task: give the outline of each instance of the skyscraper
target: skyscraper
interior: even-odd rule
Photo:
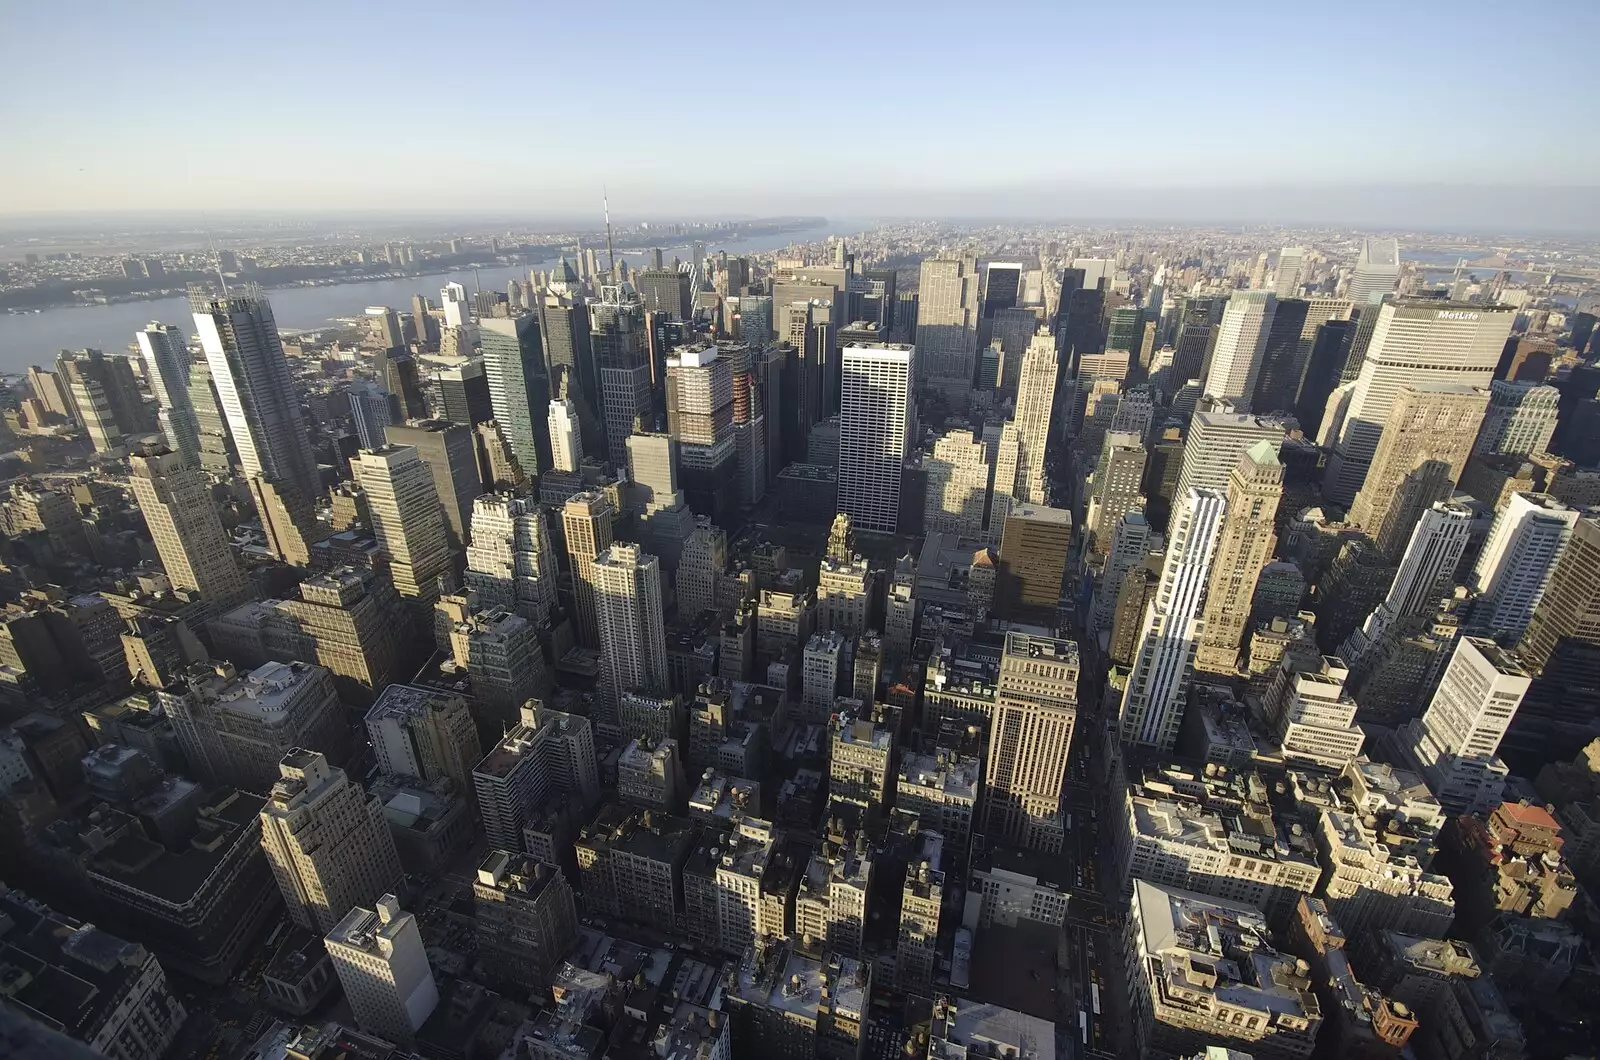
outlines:
[[[1274,521],[1282,493],[1284,470],[1275,445],[1263,440],[1248,449],[1231,475],[1226,497],[1226,507],[1207,584],[1202,620],[1202,632],[1195,656],[1195,669],[1231,675],[1239,670],[1239,653],[1250,614],[1259,573],[1271,557],[1276,541]]]
[[[145,366],[146,377],[159,405],[159,421],[171,447],[192,463],[200,464],[199,430],[189,393],[191,360],[181,329],[153,322],[135,335]]]
[[[594,560],[612,545],[614,508],[603,492],[584,491],[569,498],[563,509],[563,527],[571,570],[575,616],[574,629],[581,644],[592,648],[600,647],[593,569]]]
[[[661,693],[669,688],[659,560],[631,544],[614,544],[594,560],[589,574],[592,580],[609,709],[598,721],[616,729],[619,717],[617,707],[623,694],[638,691]]]
[[[466,587],[477,594],[481,607],[510,609],[528,620],[536,630],[547,625],[556,602],[556,565],[544,510],[533,500],[503,493],[480,496],[473,505],[471,545],[467,550]]]
[[[1510,455],[1525,456],[1542,453],[1548,450],[1556,428],[1560,392],[1555,386],[1495,380],[1489,384],[1489,400],[1482,426],[1473,448],[1473,455]]]
[[[508,318],[491,318],[480,321],[479,328],[484,370],[495,420],[499,423],[521,467],[530,475],[538,474],[550,467],[549,444],[543,421],[550,397],[549,384],[537,318],[530,313]]]
[[[1400,299],[1376,308],[1377,322],[1338,431],[1323,481],[1323,493],[1335,503],[1350,504],[1360,490],[1402,385],[1446,382],[1486,388],[1489,384],[1516,313],[1511,307],[1459,304],[1420,299]]]
[[[1442,806],[1453,814],[1484,812],[1500,802],[1508,768],[1495,755],[1532,680],[1517,658],[1486,638],[1464,637],[1458,641],[1435,694],[1422,717],[1411,722],[1399,738]]]
[[[482,359],[474,359],[440,371],[438,379],[442,405],[442,419],[468,427],[496,418]]]
[[[1061,793],[1077,712],[1077,688],[1080,666],[1077,643],[1008,631],[1002,653],[985,772],[985,833],[990,839],[1056,854],[1063,846],[1064,830],[1061,814]]]
[[[1143,508],[1141,490],[1147,454],[1139,433],[1112,430],[1106,433],[1103,444],[1101,458],[1094,471],[1088,523],[1092,550],[1102,555],[1109,549],[1111,533],[1126,512]]]
[[[1340,382],[1354,325],[1348,320],[1331,319],[1318,326],[1311,343],[1294,410],[1306,438],[1318,438],[1329,397]]]
[[[1016,426],[1017,460],[1014,481],[1001,483],[997,473],[996,492],[1004,492],[1024,504],[1048,504],[1045,467],[1057,379],[1057,362],[1054,336],[1045,329],[1038,329],[1032,338],[1024,354],[1018,381],[1017,402],[1012,422]]]
[[[1280,446],[1285,436],[1284,427],[1277,420],[1233,413],[1203,412],[1194,414],[1182,450],[1182,461],[1174,494],[1175,502],[1191,489],[1225,490],[1232,472],[1243,454],[1260,441],[1265,440]]]
[[[450,548],[457,551],[465,547],[471,535],[474,502],[483,491],[473,432],[470,427],[439,420],[415,420],[405,425],[390,425],[385,429],[384,438],[388,445],[412,447],[430,471],[446,525],[447,537]]]
[[[1274,292],[1279,299],[1298,298],[1307,268],[1306,252],[1304,247],[1284,247],[1280,252],[1274,276]]]
[[[63,351],[57,358],[57,377],[77,420],[82,424],[97,452],[113,453],[123,450],[140,434],[149,431],[153,425],[147,421],[128,360],[124,357],[106,357],[100,350],[85,349],[80,351]]]
[[[280,765],[280,774],[261,813],[262,845],[292,920],[301,927],[320,932],[330,931],[355,906],[368,905],[399,888],[404,877],[381,805],[317,750],[296,749],[285,756]]]
[[[129,457],[131,488],[173,588],[196,591],[218,614],[252,596],[250,584],[234,559],[228,539],[211,498],[209,484],[202,471],[169,449]]]
[[[577,473],[584,457],[581,427],[575,402],[566,398],[552,400],[549,405],[547,421],[552,453],[552,468],[558,472]]]
[[[1277,303],[1276,296],[1268,291],[1235,291],[1225,307],[1204,387],[1205,395],[1231,403],[1238,411],[1249,411]]]
[[[1398,245],[1396,239],[1364,238],[1346,294],[1350,301],[1365,314],[1371,302],[1394,291],[1400,275],[1400,263]]]
[[[385,443],[385,429],[392,421],[391,396],[376,384],[368,380],[362,380],[351,384],[346,395],[350,406],[351,416],[359,447],[365,449],[381,448]]]
[[[321,493],[320,478],[305,421],[268,301],[256,291],[213,298],[195,290],[190,299],[197,332],[245,476],[259,476],[294,490],[308,507]]]
[[[1480,387],[1454,382],[1425,381],[1400,386],[1362,487],[1347,519],[1362,528],[1385,556],[1398,556],[1424,510],[1451,495],[1478,433],[1489,394]]]
[[[925,385],[956,395],[964,394],[971,386],[976,367],[980,308],[979,283],[975,258],[924,258],[920,268],[916,333],[916,340],[923,362],[920,374]]]
[[[687,503],[696,514],[707,516],[720,525],[736,526],[738,457],[733,424],[734,397],[733,366],[729,359],[721,356],[716,346],[709,343],[675,349],[666,359],[665,391],[668,432],[677,441],[682,482]]]
[[[923,456],[922,465],[926,480],[923,525],[925,533],[951,533],[963,540],[979,541],[983,539],[984,510],[989,480],[989,464],[986,445],[974,438],[970,429],[960,429],[948,432],[935,441],[932,451]]]
[[[1051,625],[1055,623],[1071,548],[1072,522],[1070,511],[1039,505],[1020,505],[1006,515],[1001,538],[995,598],[995,613],[1002,617]]]
[[[1522,636],[1540,606],[1557,565],[1568,544],[1581,513],[1545,494],[1519,492],[1499,511],[1477,561],[1473,576],[1474,587],[1480,595],[1473,609],[1473,624],[1492,636],[1505,638],[1507,643]]]
[[[988,262],[984,271],[982,313],[985,318],[992,318],[998,311],[1016,306],[1021,297],[1023,265],[1019,262]]]
[[[373,904],[374,908],[353,907],[326,935],[324,943],[358,1028],[391,1043],[410,1044],[438,1004],[439,994],[415,916],[400,909],[394,893],[384,893]]]
[[[1144,513],[1137,511],[1128,511],[1120,518],[1111,534],[1104,569],[1095,589],[1092,627],[1097,631],[1107,631],[1111,629],[1123,582],[1127,575],[1144,563],[1152,543],[1153,531]]]
[[[624,286],[606,286],[601,288],[601,300],[589,304],[589,342],[594,362],[608,458],[615,469],[627,466],[626,438],[639,426],[653,427],[651,367],[646,337],[645,311]]]
[[[919,371],[917,348],[909,345],[852,343],[842,351],[842,372],[838,490],[838,510],[850,515],[856,528],[894,534],[899,524],[904,466],[916,431],[916,412],[912,394]]]
[[[361,487],[366,492],[376,541],[388,556],[396,590],[411,609],[419,631],[431,631],[433,606],[440,594],[439,578],[451,573],[452,559],[445,523],[432,475],[414,446],[386,446],[379,450],[363,450],[356,459]]]
[[[1169,539],[1157,596],[1147,609],[1132,669],[1127,681],[1120,716],[1121,741],[1170,753],[1176,741],[1190,680],[1206,586],[1226,510],[1225,495],[1212,489],[1190,489],[1180,497],[1169,527]]]
[[[379,772],[384,774],[410,776],[431,782],[445,776],[455,782],[458,793],[472,792],[472,770],[482,756],[474,720],[464,697],[430,688],[396,683],[385,688],[364,717]]]

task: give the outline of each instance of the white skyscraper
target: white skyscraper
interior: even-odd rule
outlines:
[[[579,418],[575,404],[569,399],[556,399],[549,402],[548,427],[552,452],[552,462],[554,470],[565,472],[577,472],[584,456]]]
[[[439,578],[449,570],[451,561],[446,526],[433,476],[415,446],[387,446],[358,453],[357,462],[360,484],[367,496],[375,538],[388,557],[395,588],[404,601],[413,608],[420,628],[431,629],[433,606],[440,596]]]
[[[457,282],[451,282],[441,289],[440,299],[446,327],[459,327],[470,326],[474,320],[470,302],[465,286]]]
[[[175,327],[153,322],[135,334],[151,390],[159,403],[159,422],[172,448],[183,455],[190,463],[198,464],[200,460],[199,428],[189,394],[189,385],[191,361],[182,331]]]
[[[921,383],[955,394],[962,394],[971,388],[976,366],[980,308],[980,283],[975,258],[925,258],[920,267],[916,327],[917,345],[922,354]]]
[[[1280,445],[1285,437],[1284,427],[1278,421],[1249,415],[1223,412],[1204,412],[1193,415],[1183,450],[1182,464],[1174,493],[1174,503],[1192,489],[1225,491],[1231,474],[1245,452],[1262,439]]]
[[[247,477],[260,476],[278,485],[291,487],[308,507],[322,493],[318,470],[294,382],[278,334],[269,302],[257,292],[214,298],[197,294],[191,297],[193,316],[226,422],[239,456],[241,469]]]
[[[1394,291],[1400,275],[1400,264],[1397,240],[1365,238],[1346,295],[1357,309],[1364,311],[1370,302]]]
[[[1500,800],[1508,769],[1495,754],[1532,680],[1517,658],[1486,638],[1464,637],[1459,640],[1426,712],[1408,725],[1400,739],[1441,805],[1454,814],[1486,811]]]
[[[1274,288],[1277,299],[1299,297],[1306,270],[1306,252],[1304,247],[1285,247],[1280,252],[1278,263],[1274,276]]]
[[[1512,307],[1471,305],[1407,298],[1384,304],[1346,409],[1323,480],[1324,495],[1336,503],[1350,505],[1363,483],[1401,388],[1407,384],[1452,383],[1488,387],[1516,314]]]
[[[1204,388],[1206,395],[1232,404],[1236,410],[1248,411],[1259,373],[1268,335],[1276,308],[1277,298],[1271,291],[1235,291],[1225,307]]]
[[[620,702],[621,694],[632,691],[663,692],[669,687],[659,560],[630,544],[614,544],[594,560],[590,575],[593,588],[604,672],[612,702]]]
[[[1468,544],[1477,518],[1477,510],[1470,505],[1440,501],[1423,514],[1412,532],[1395,577],[1385,598],[1341,648],[1342,655],[1352,666],[1364,659],[1368,653],[1395,624],[1406,618],[1430,616],[1437,610],[1440,600],[1449,594],[1454,583],[1455,571]]]
[[[380,896],[372,910],[358,906],[350,910],[325,938],[325,946],[359,1029],[394,1043],[410,1043],[439,1002],[439,994],[414,915],[401,910],[393,893]]]
[[[1172,751],[1181,722],[1211,563],[1226,510],[1225,493],[1214,489],[1190,490],[1179,498],[1169,526],[1169,541],[1157,596],[1147,609],[1133,667],[1127,681],[1120,718],[1122,742]]]
[[[1526,456],[1547,451],[1556,428],[1560,392],[1555,386],[1496,380],[1489,384],[1490,397],[1485,416],[1473,449],[1474,455],[1509,455]]]
[[[546,626],[556,599],[557,570],[544,510],[533,500],[508,494],[485,494],[474,502],[465,581],[467,588],[477,593],[480,606],[486,609],[502,608],[514,611],[538,629]]]
[[[1544,595],[1555,566],[1564,551],[1581,513],[1545,494],[1517,492],[1498,513],[1474,569],[1474,587],[1480,595],[1473,612],[1473,625],[1488,635],[1513,641],[1521,638]]]
[[[904,466],[915,432],[915,407],[912,396],[918,369],[917,347],[904,344],[852,343],[843,349],[841,359],[841,399],[837,510],[850,515],[855,528],[893,534],[898,527]]]

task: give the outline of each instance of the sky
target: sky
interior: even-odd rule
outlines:
[[[553,217],[590,215],[604,185],[616,217],[818,214],[833,216],[1081,216],[1446,224],[1600,230],[1600,65],[1592,58],[1600,22],[1597,0],[1339,2],[949,3],[520,2],[516,0],[222,3],[0,0],[0,213],[247,210],[276,211],[429,210]]]

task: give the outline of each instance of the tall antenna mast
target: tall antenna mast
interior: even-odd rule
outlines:
[[[616,271],[616,264],[609,213],[608,195],[603,184],[603,205],[607,239],[608,259],[609,268],[614,282],[617,278]]]
[[[214,238],[208,227],[208,238],[221,288],[222,295],[226,298],[229,294],[224,272],[221,265],[220,256],[215,243]]]

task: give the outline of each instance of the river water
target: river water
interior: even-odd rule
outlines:
[[[62,306],[24,314],[0,313],[0,373],[21,374],[32,364],[51,365],[61,349],[95,348],[122,353],[134,340],[134,333],[152,321],[178,325],[192,335],[193,325],[186,298],[175,297],[95,306]],[[454,279],[472,290],[478,282],[485,289],[506,290],[510,279],[526,280],[529,268],[547,268],[555,258],[533,264],[479,269],[476,278],[470,269],[412,277],[312,287],[288,287],[267,291],[278,327],[286,332],[324,327],[336,319],[361,315],[367,306],[384,305],[408,312],[414,295],[424,293],[437,304],[441,287]],[[728,243],[707,242],[707,253],[725,249],[732,256],[782,248],[790,243],[820,240],[831,231],[829,227],[815,227]],[[649,251],[631,250],[618,256],[636,267],[649,261]],[[689,257],[688,244],[663,249],[665,260]]]

